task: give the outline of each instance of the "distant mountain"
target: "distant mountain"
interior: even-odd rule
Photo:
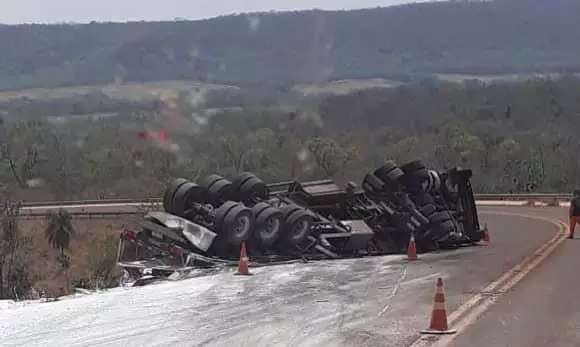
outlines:
[[[98,23],[82,25],[34,25],[0,26],[0,89],[104,83],[116,81],[196,80],[210,82],[239,84],[254,83],[295,84],[349,78],[380,77],[399,80],[422,78],[435,73],[499,73],[580,71],[580,0],[498,0],[493,2],[463,1],[425,3],[364,10],[334,12],[316,11],[238,15],[199,21],[112,23]]]

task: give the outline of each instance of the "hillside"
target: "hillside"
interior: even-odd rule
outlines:
[[[365,10],[335,12],[313,11],[285,13],[268,13],[232,16],[192,22],[171,22],[97,23],[82,25],[38,25],[0,26],[0,89],[10,89],[103,83],[118,81],[196,80],[206,82],[239,84],[271,82],[280,85],[317,82],[340,79],[378,77],[399,80],[422,78],[437,73],[499,73],[580,71],[580,3],[576,0],[500,0],[493,2],[450,2],[417,4]]]

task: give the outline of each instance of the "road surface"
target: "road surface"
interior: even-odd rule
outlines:
[[[580,264],[580,239],[578,234],[576,240],[567,240],[544,262],[540,266],[502,298],[476,322],[470,326],[452,342],[450,346],[525,346],[529,347],[552,346],[564,347],[580,345],[580,318],[579,301],[580,277],[578,273],[578,264]],[[543,209],[533,212],[551,217],[565,219],[565,211],[554,209]]]
[[[286,265],[252,269],[255,275],[250,277],[238,277],[228,272],[176,282],[158,284],[140,288],[119,288],[100,294],[68,299],[53,303],[19,304],[0,310],[0,345],[5,346],[309,346],[409,346],[419,337],[418,332],[427,327],[436,277],[444,278],[448,311],[454,311],[496,279],[554,237],[558,230],[553,224],[524,216],[544,209],[501,208],[502,215],[496,214],[497,208],[481,209],[481,221],[488,223],[492,236],[492,245],[421,255],[418,262],[408,263],[403,256],[392,256]],[[496,346],[485,339],[486,326],[479,326],[489,319],[485,315],[481,321],[458,336],[454,342],[459,346]],[[564,209],[551,209],[551,218],[566,214]]]

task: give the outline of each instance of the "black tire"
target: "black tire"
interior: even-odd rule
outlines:
[[[242,241],[246,241],[251,238],[254,227],[254,220],[251,209],[248,208],[241,204],[238,204],[230,209],[227,213],[220,226],[218,233],[223,241],[232,246],[241,244]]]
[[[443,222],[436,227],[439,231],[438,235],[439,234],[449,234],[455,231],[455,224],[452,220],[448,220],[444,222]]]
[[[422,170],[418,170],[410,172],[404,174],[404,179],[409,180],[413,180],[424,181],[429,180],[430,177],[429,172],[427,169],[420,169]]]
[[[261,203],[258,203],[252,207],[252,212],[255,218],[256,220],[262,212],[267,209],[273,207],[269,204],[264,202],[259,202]]]
[[[413,173],[417,171],[424,170],[426,169],[426,167],[422,161],[419,160],[417,161],[410,162],[400,167],[405,174],[408,174]]]
[[[422,207],[419,210],[425,217],[430,218],[436,211],[437,210],[435,205],[431,204],[427,204]]]
[[[286,218],[283,224],[283,233],[282,235],[283,243],[288,246],[293,247],[297,246],[303,243],[310,234],[311,227],[314,220],[313,216],[305,210],[295,212]]]
[[[266,185],[263,181],[256,177],[252,177],[244,182],[238,191],[239,198],[243,201],[248,201],[256,198],[261,200],[267,199],[269,194],[268,189]]]
[[[236,176],[232,181],[231,191],[232,195],[231,198],[234,200],[239,201],[242,199],[238,196],[240,189],[244,183],[254,177],[256,177],[254,173],[248,172],[243,172]]]
[[[213,231],[218,234],[221,229],[224,222],[225,218],[229,211],[240,204],[239,202],[229,201],[227,201],[215,210],[213,227]]]
[[[433,226],[425,233],[425,237],[433,241],[442,242],[449,240],[453,231],[455,231],[455,226],[453,220],[448,220]]]
[[[432,176],[430,171],[427,171],[428,175],[428,178],[426,179],[426,183],[424,186],[424,191],[427,192],[431,192],[434,188],[434,184],[435,184],[433,176]]]
[[[188,180],[183,178],[177,178],[172,181],[167,187],[164,194],[163,201],[163,206],[165,211],[169,213],[171,213],[172,209],[173,201],[176,191],[184,184],[188,182]]]
[[[228,199],[230,194],[231,190],[232,183],[228,180],[218,175],[210,175],[204,182],[203,186],[207,191],[207,199],[210,204],[216,206]]]
[[[362,187],[364,192],[368,194],[377,194],[377,191],[367,182],[363,182]]]
[[[263,248],[268,248],[273,246],[275,242],[279,239],[282,233],[283,223],[283,216],[282,212],[272,207],[262,210],[256,218],[255,223],[255,229],[253,235],[254,240]]]
[[[372,186],[373,191],[378,192],[382,191],[384,187],[384,182],[372,173],[368,173],[365,177],[362,184],[367,183],[371,188]]]
[[[398,167],[394,161],[390,161],[385,162],[385,164],[374,171],[374,174],[378,177],[384,180],[389,172],[390,172]]]
[[[412,208],[410,211],[411,215],[416,219],[421,226],[425,226],[429,224],[430,224],[430,220],[417,209],[416,208]]]
[[[202,187],[206,188],[208,191],[214,183],[224,179],[222,176],[216,174],[212,174],[205,179],[202,184]]]
[[[285,220],[292,214],[297,211],[302,210],[303,210],[303,208],[297,205],[293,204],[289,204],[282,207],[280,210],[282,213]]]
[[[429,194],[427,193],[421,193],[423,194],[418,194],[413,196],[413,202],[418,206],[422,206],[430,204],[434,204],[435,202],[434,198]]]
[[[430,223],[434,224],[435,225],[443,223],[452,220],[452,216],[450,215],[448,211],[440,211],[442,212],[437,212],[432,214],[429,219]]]
[[[396,168],[388,173],[387,176],[388,180],[389,180],[394,183],[399,181],[404,175],[404,173],[400,168]]]
[[[203,188],[192,182],[188,182],[180,186],[180,187],[176,192],[174,196],[171,211],[168,212],[170,213],[184,218],[186,212],[191,206],[194,202],[202,203],[206,192]]]
[[[440,175],[436,172],[438,171],[430,170],[429,173],[432,179],[432,184],[431,191],[439,191],[441,188],[441,183],[442,183]]]

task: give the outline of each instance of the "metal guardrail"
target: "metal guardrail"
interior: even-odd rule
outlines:
[[[496,194],[492,193],[490,194],[485,193],[481,194],[475,194],[476,199],[481,200],[527,200],[531,199],[538,200],[547,199],[545,200],[553,199],[564,200],[568,200],[572,198],[572,194],[564,193],[533,193],[511,194]]]
[[[149,199],[114,199],[67,201],[22,202],[21,217],[38,217],[46,216],[50,210],[57,210],[61,208],[68,209],[70,214],[74,216],[89,218],[97,216],[106,217],[116,217],[141,214],[149,208],[159,208],[162,202],[160,198],[153,198]],[[567,193],[538,193],[508,194],[484,193],[475,195],[476,200],[485,201],[541,201],[553,203],[559,201],[569,201],[572,195]],[[286,182],[274,186],[271,188],[281,188],[290,184],[292,182]],[[126,210],[111,211],[111,208],[126,206]],[[97,211],[103,207],[109,207],[109,211]],[[96,211],[90,211],[94,207]],[[134,210],[129,210],[129,208],[134,208]]]
[[[99,205],[106,205],[129,204],[158,204],[162,202],[162,199],[158,198],[151,198],[147,199],[113,199],[91,200],[67,201],[51,201],[33,202],[23,201],[21,204],[22,207],[38,207],[69,206]]]
[[[53,201],[31,202],[26,201],[22,202],[22,207],[56,207],[96,205],[145,205],[158,204],[162,203],[162,199],[158,198],[151,198],[147,199],[113,199],[91,200],[67,201]],[[477,200],[518,200],[535,199],[539,200],[544,199],[555,199],[564,200],[571,199],[572,194],[566,193],[532,193],[512,194],[490,193],[482,193],[474,195]],[[289,182],[285,182],[282,184],[278,184],[272,187],[274,188],[278,188],[291,183]]]

